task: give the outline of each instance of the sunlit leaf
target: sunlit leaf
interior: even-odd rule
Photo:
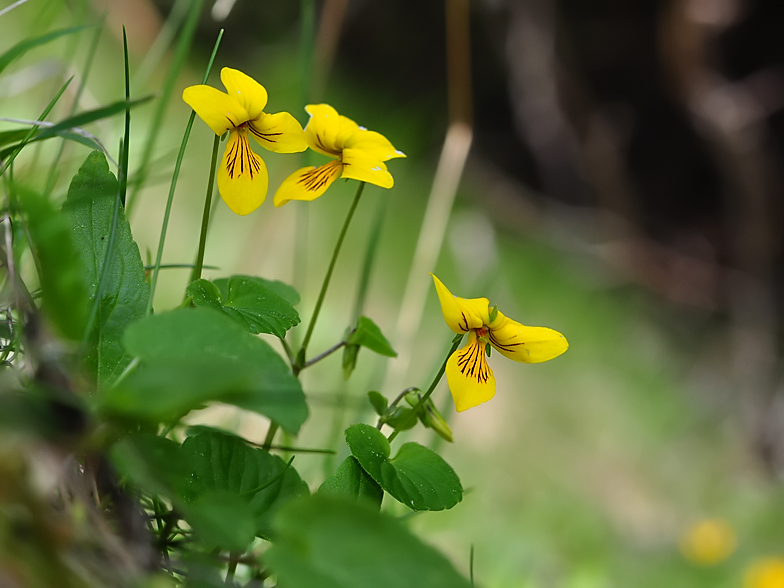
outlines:
[[[379,354],[395,358],[397,354],[393,349],[378,327],[372,320],[362,315],[358,320],[357,327],[349,337],[346,343],[365,347]]]
[[[197,280],[188,286],[187,294],[196,306],[206,306],[220,310],[229,316],[249,332],[254,334],[267,333],[283,338],[287,330],[301,322],[298,314],[288,301],[266,286],[262,279],[245,276],[232,276],[232,278],[217,280],[213,283],[203,279]]]

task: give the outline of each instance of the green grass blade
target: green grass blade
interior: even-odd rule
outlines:
[[[29,142],[38,129],[38,126],[34,126],[28,130],[26,135],[10,154],[7,160],[2,165],[0,172],[1,177],[7,168],[9,168],[17,156],[28,142]],[[70,83],[74,79],[71,76],[63,85],[55,96],[50,102],[42,113],[40,119],[41,120],[45,119],[59,100]],[[0,153],[0,162],[3,162],[5,159]]]
[[[128,101],[124,100],[118,101],[97,109],[86,111],[74,116],[69,117],[53,126],[42,130],[38,136],[40,140],[48,137],[57,135],[62,131],[71,129],[81,127],[89,123],[108,118],[120,112],[124,112],[126,109],[133,108],[150,101],[155,95],[147,95],[140,98]]]
[[[25,39],[12,47],[0,56],[0,74],[16,59],[31,49],[45,44],[63,36],[73,34],[91,28],[96,25],[84,25],[57,30],[42,36],[30,39]]]
[[[147,176],[147,168],[160,132],[166,110],[169,104],[177,80],[187,58],[199,19],[203,0],[195,0],[192,4],[184,27],[177,44],[173,60],[165,81],[162,94],[153,117],[140,165],[136,174],[137,181],[127,203],[128,214],[130,215],[138,192],[144,184]]]
[[[125,96],[126,100],[124,137],[121,143],[121,154],[119,170],[119,196],[122,206],[125,207],[126,201],[126,196],[129,158],[130,114],[130,108],[128,105],[130,102],[130,82],[129,63],[127,39],[126,29],[123,25],[123,43],[124,55],[125,77]]]
[[[152,278],[149,298],[145,315],[149,315],[152,309],[152,305],[154,294],[161,265],[162,255],[164,247],[165,238],[175,190],[185,150],[195,117],[195,112],[192,111],[188,121],[176,162],[169,193],[163,221],[155,265]],[[216,40],[202,83],[206,83],[213,65],[222,37],[225,29],[221,29]]]

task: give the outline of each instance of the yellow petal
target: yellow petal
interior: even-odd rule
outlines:
[[[347,149],[343,151],[343,172],[341,177],[367,182],[385,188],[392,188],[394,184],[393,176],[388,172],[386,165],[377,157],[369,154],[357,149]]]
[[[491,345],[500,353],[508,358],[519,362],[530,363],[537,363],[547,361],[560,355],[568,349],[568,343],[563,335],[555,330],[543,327],[536,327],[526,326],[512,320],[498,312],[496,320],[491,323],[489,336]]]
[[[204,85],[187,87],[183,92],[182,98],[215,133],[220,135],[247,121],[249,117],[247,110],[236,100],[224,93],[212,87]]]
[[[333,157],[337,157],[341,155],[341,150],[336,143],[340,130],[341,123],[340,116],[334,108],[326,104],[320,104],[316,105],[307,105],[306,110],[311,117],[304,131],[305,135],[305,140],[312,149],[320,153]]]
[[[274,114],[262,114],[258,119],[249,123],[248,128],[255,140],[263,147],[271,151],[279,153],[295,153],[305,151],[308,146],[305,140],[302,128],[297,120],[287,111]]]
[[[228,95],[234,99],[242,105],[248,113],[249,117],[245,120],[255,120],[261,115],[267,102],[268,96],[265,88],[249,76],[238,70],[225,67],[221,70],[221,80],[228,92]]]
[[[489,322],[488,306],[489,302],[487,298],[471,299],[455,297],[435,275],[430,274],[433,278],[441,306],[442,312],[445,320],[450,329],[457,333],[465,333],[472,329],[480,328]]]
[[[274,203],[277,208],[292,200],[312,201],[322,195],[327,189],[341,174],[342,164],[337,159],[317,167],[310,166],[302,168],[290,175],[281,185],[276,192],[274,199]]]
[[[345,147],[350,138],[360,130],[360,128],[358,124],[352,120],[340,114],[339,119],[338,133],[335,141],[336,147],[341,150]]]
[[[398,150],[381,134],[373,131],[360,129],[348,139],[345,144],[345,149],[358,149],[375,156],[384,161],[395,158],[406,157],[404,153]]]
[[[239,215],[245,215],[255,210],[264,202],[268,188],[268,174],[266,166],[263,160],[251,150],[248,138],[247,131],[234,131],[230,133],[227,146],[217,173],[217,181],[219,192],[225,202],[232,211]]]
[[[458,412],[477,406],[493,398],[496,388],[496,383],[493,373],[488,364],[485,349],[486,344],[478,339],[475,331],[470,331],[467,344],[461,349],[452,354],[447,363],[446,370],[447,382]]]

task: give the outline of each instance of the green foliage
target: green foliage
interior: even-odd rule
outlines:
[[[462,500],[462,488],[459,479],[452,468],[436,453],[416,443],[404,443],[395,457],[390,459],[390,446],[388,440],[380,431],[366,424],[355,424],[346,429],[346,440],[351,451],[365,471],[387,492],[400,502],[415,510],[441,510],[451,508]]]
[[[322,493],[318,493],[309,498],[290,503],[282,508],[275,520],[276,541],[264,557],[278,575],[280,584],[292,588],[396,588],[405,587],[428,588],[469,588],[470,583],[457,572],[443,555],[419,540],[398,521],[380,513],[372,507],[347,501]]]
[[[308,410],[300,384],[280,356],[264,341],[249,334],[234,321],[224,314],[209,308],[182,309],[147,317],[131,326],[126,332],[124,343],[129,352],[143,361],[143,365],[120,385],[104,393],[102,403],[104,409],[116,415],[158,421],[176,418],[211,400],[218,400],[266,415],[292,433],[296,433],[307,417]]]
[[[252,515],[255,533],[263,537],[269,537],[271,532],[271,517],[275,510],[292,498],[309,494],[307,486],[301,479],[294,468],[287,465],[281,458],[261,449],[250,447],[238,437],[214,432],[205,432],[186,439],[182,446],[184,457],[191,469],[188,476],[189,484],[185,496],[187,502],[198,507],[200,498],[209,493],[221,493],[247,505]]]
[[[362,315],[358,320],[356,328],[347,339],[347,343],[351,345],[358,345],[369,349],[379,354],[389,357],[396,357],[397,353],[392,348],[387,339],[385,338],[380,329],[372,320]]]
[[[58,38],[80,32],[92,26],[76,26],[57,30],[40,36],[26,39],[18,43],[0,55],[0,74],[16,59],[32,49],[46,44]]]
[[[20,195],[20,203],[27,217],[27,224],[34,247],[40,269],[39,277],[43,295],[42,308],[47,317],[60,331],[67,338],[78,340],[83,336],[87,317],[87,289],[83,281],[83,269],[77,258],[72,235],[72,229],[68,219],[58,212],[48,200],[33,192],[23,191]]]
[[[143,316],[149,293],[139,249],[133,239],[128,221],[120,210],[110,259],[105,264],[111,239],[112,224],[118,187],[116,178],[109,170],[105,155],[95,150],[88,157],[71,183],[63,210],[71,226],[71,235],[83,269],[83,277],[90,304],[95,304],[102,276],[104,281],[97,304],[97,315],[90,332],[84,361],[96,376],[99,384],[109,384],[130,362],[121,341],[126,327]]]
[[[222,279],[211,282],[204,279],[196,280],[187,287],[187,294],[195,306],[213,308],[223,312],[252,334],[268,333],[283,339],[287,330],[300,323],[299,316],[291,303],[268,286],[269,281],[247,276],[233,276],[227,279]],[[294,290],[278,282],[276,288],[283,291],[290,298],[295,298],[285,289]]]
[[[339,467],[334,474],[327,478],[319,488],[319,492],[337,495],[352,501],[363,501],[380,508],[383,497],[383,490],[363,469],[355,457],[349,455]]]
[[[387,412],[388,406],[388,400],[383,395],[376,391],[368,391],[368,398],[371,404],[376,412],[379,416],[383,416]]]

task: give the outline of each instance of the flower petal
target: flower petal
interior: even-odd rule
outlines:
[[[336,147],[342,150],[353,135],[360,131],[360,128],[358,124],[352,120],[340,114],[339,119],[339,124],[338,133],[335,141]]]
[[[304,130],[305,136],[305,140],[312,149],[320,153],[333,157],[337,157],[341,155],[341,150],[336,143],[340,130],[341,123],[340,116],[334,108],[326,104],[320,104],[316,105],[307,105],[305,109],[311,117]]]
[[[375,156],[384,161],[395,158],[406,157],[404,153],[396,149],[384,136],[379,133],[372,131],[360,129],[350,137],[345,143],[344,149],[358,149]]]
[[[262,114],[263,110],[266,105],[268,97],[267,92],[264,87],[249,76],[238,70],[226,67],[221,70],[221,80],[228,92],[228,95],[241,104],[246,110],[249,116],[246,120],[255,120]]]
[[[322,195],[327,189],[340,176],[343,165],[336,159],[317,167],[310,166],[299,169],[288,177],[277,190],[274,199],[274,203],[277,208],[292,200],[312,201]]]
[[[182,98],[216,134],[221,135],[240,124],[246,122],[249,118],[247,110],[237,101],[228,95],[212,87],[204,85],[197,85],[186,88],[183,92]]]
[[[493,398],[496,390],[496,383],[493,373],[488,364],[485,349],[486,344],[478,338],[475,331],[470,331],[467,344],[461,349],[452,354],[447,363],[446,370],[447,382],[458,412],[477,406]]]
[[[263,160],[251,150],[246,131],[232,131],[229,136],[228,143],[217,173],[217,181],[219,192],[230,209],[238,215],[245,215],[255,210],[264,202],[268,188],[268,174],[266,166]]]
[[[262,113],[258,119],[250,122],[248,126],[250,132],[256,141],[263,147],[271,151],[279,153],[295,153],[304,151],[309,147],[304,138],[303,129],[297,120],[287,111],[273,114]]]
[[[568,349],[568,342],[562,334],[550,328],[525,326],[505,316],[499,311],[495,321],[491,322],[489,336],[491,345],[500,353],[508,358],[519,362],[530,363],[537,363],[547,361],[560,355]]]
[[[343,151],[343,172],[341,177],[367,182],[385,188],[392,188],[394,184],[394,180],[392,176],[388,171],[386,165],[377,156],[370,154],[358,149],[347,149]]]
[[[430,274],[433,278],[441,306],[442,312],[445,320],[450,329],[457,333],[465,333],[472,329],[480,328],[489,322],[489,316],[488,312],[489,302],[487,298],[471,299],[455,297],[435,275]]]

